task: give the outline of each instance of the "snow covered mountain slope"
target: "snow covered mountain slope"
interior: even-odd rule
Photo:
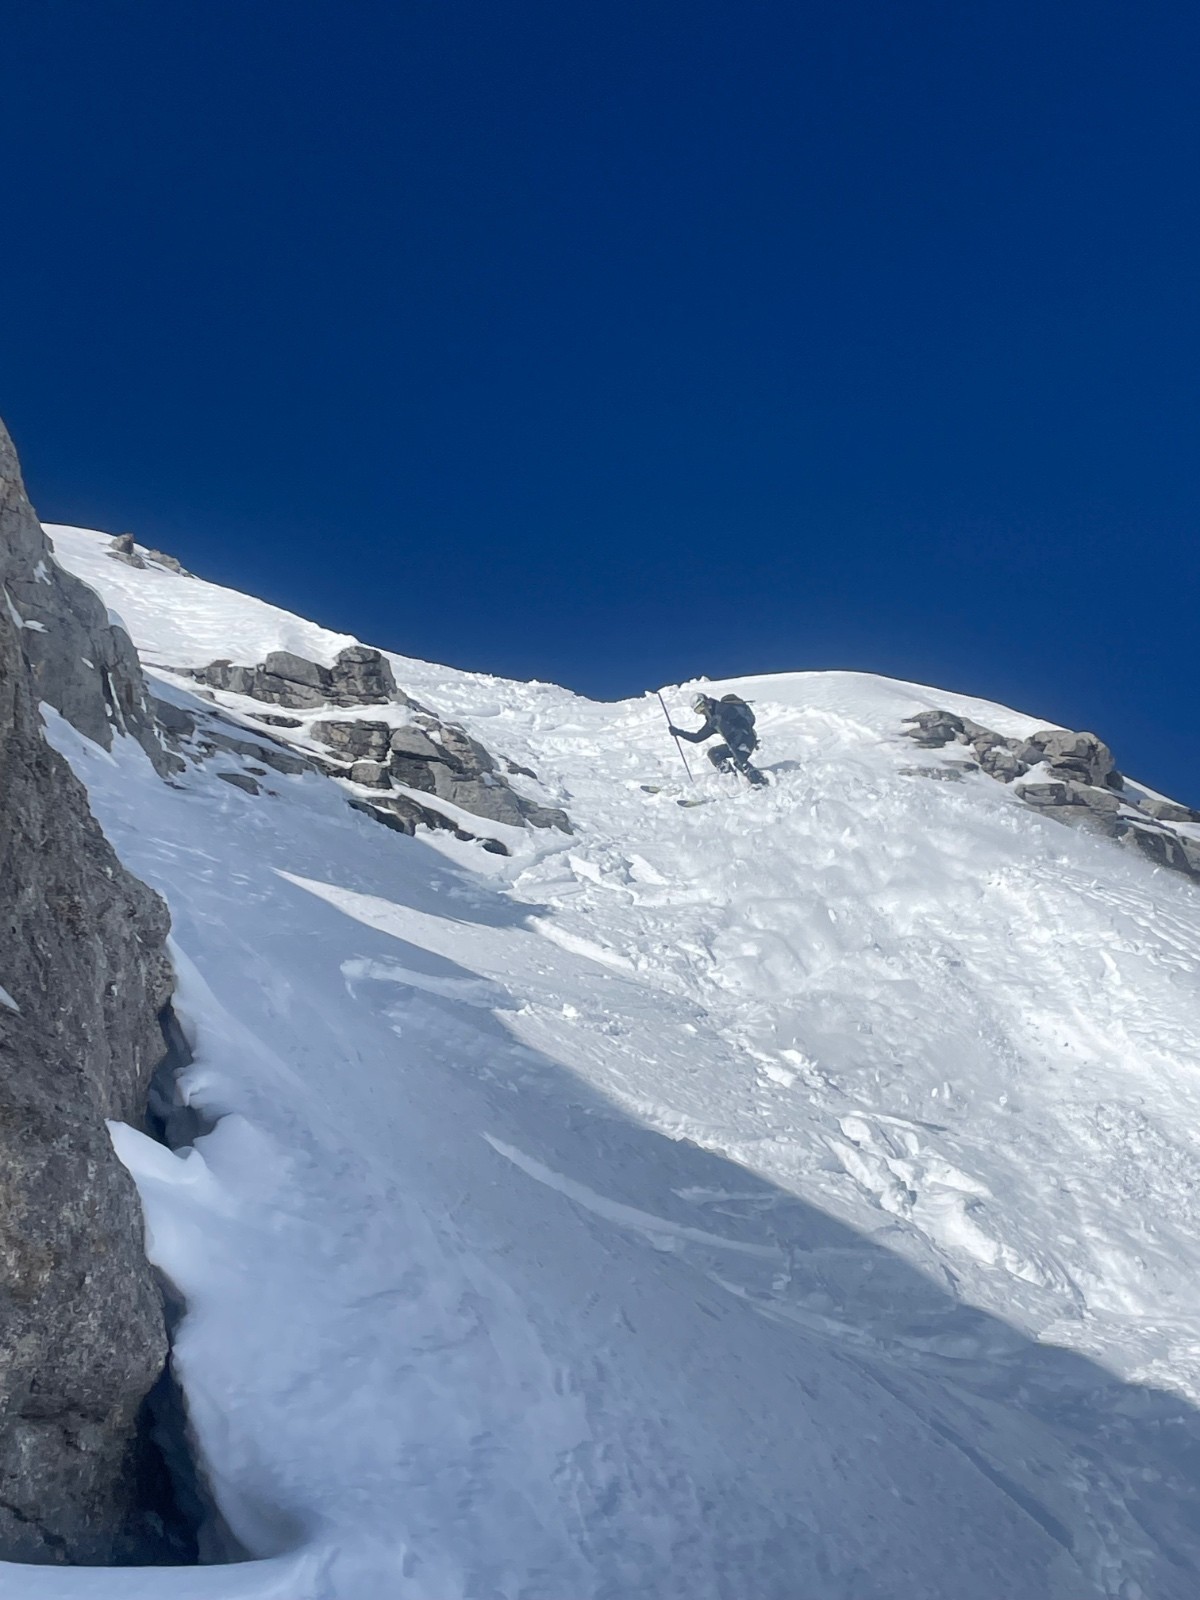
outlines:
[[[1192,1600],[1200,1583],[1200,901],[1195,885],[1101,839],[1044,821],[983,775],[948,784],[911,776],[902,718],[938,704],[1015,735],[1041,725],[999,706],[852,673],[800,674],[719,684],[754,701],[771,788],[754,793],[713,775],[688,788],[655,698],[598,705],[548,685],[512,683],[390,656],[401,687],[538,777],[540,797],[569,811],[576,834],[507,829],[508,859],[442,833],[400,837],[346,806],[346,787],[318,775],[270,776],[269,793],[247,795],[198,765],[164,785],[131,739],[107,755],[47,713],[119,855],[171,904],[182,1014],[195,1056],[182,1078],[195,1140],[175,1153],[124,1127],[113,1135],[143,1194],[151,1255],[187,1301],[174,1355],[221,1513],[249,1558],[228,1566],[129,1573],[0,1568],[5,1596],[245,1600],[800,1600]],[[58,555],[121,614],[146,662],[173,669],[287,649],[327,664],[350,640],[200,580],[112,561],[99,534],[51,528]],[[185,704],[187,680],[160,673],[163,696]],[[236,720],[246,702],[217,692]]]

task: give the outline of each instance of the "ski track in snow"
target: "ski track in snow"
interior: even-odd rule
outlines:
[[[182,1018],[196,1053],[182,1087],[211,1130],[176,1154],[125,1128],[113,1136],[144,1197],[149,1253],[188,1300],[174,1356],[221,1511],[253,1560],[195,1570],[106,1573],[0,1567],[14,1600],[377,1600],[1017,1600],[1193,1600],[1200,1575],[1200,1114],[1197,889],[1114,846],[1038,818],[984,776],[953,785],[903,776],[902,717],[940,703],[1017,734],[1036,719],[944,692],[842,672],[725,683],[755,702],[771,788],[752,793],[714,775],[687,790],[655,699],[597,706],[550,685],[514,683],[392,657],[399,684],[494,749],[540,773],[539,796],[570,811],[577,835],[509,830],[510,861],[438,834],[406,840],[350,810],[333,781],[270,776],[274,796],[249,797],[195,768],[164,786],[129,739],[109,758],[45,712],[121,856],[171,903]],[[58,554],[126,618],[145,660],[170,667],[289,649],[326,661],[351,640],[201,581],[109,561],[99,535],[51,528]]]

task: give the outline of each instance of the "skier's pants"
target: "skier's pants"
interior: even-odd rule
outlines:
[[[727,744],[721,744],[706,750],[707,757],[718,771],[727,771],[733,768],[743,773],[747,767],[752,750],[733,749]]]

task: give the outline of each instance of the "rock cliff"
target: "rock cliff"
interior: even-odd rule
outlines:
[[[134,648],[91,590],[58,567],[24,493],[12,443],[0,425],[0,1223],[0,1557],[34,1562],[129,1562],[188,1559],[186,1538],[172,1531],[170,1488],[145,1424],[145,1399],[163,1372],[167,1349],[160,1296],[144,1255],[141,1212],[134,1186],[112,1150],[105,1118],[142,1123],[151,1073],[165,1052],[159,1020],[173,980],[165,950],[169,916],[161,899],[124,870],[89,811],[85,790],[43,736],[37,703],[48,700],[81,731],[107,748],[118,730],[138,739],[161,771],[175,759],[159,745]]]

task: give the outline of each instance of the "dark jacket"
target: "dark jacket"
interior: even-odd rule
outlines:
[[[702,727],[694,733],[675,728],[676,735],[692,743],[699,743],[718,734],[734,753],[747,755],[755,749],[758,741],[754,728],[755,719],[751,708],[739,698],[732,696],[711,703],[708,715]]]

